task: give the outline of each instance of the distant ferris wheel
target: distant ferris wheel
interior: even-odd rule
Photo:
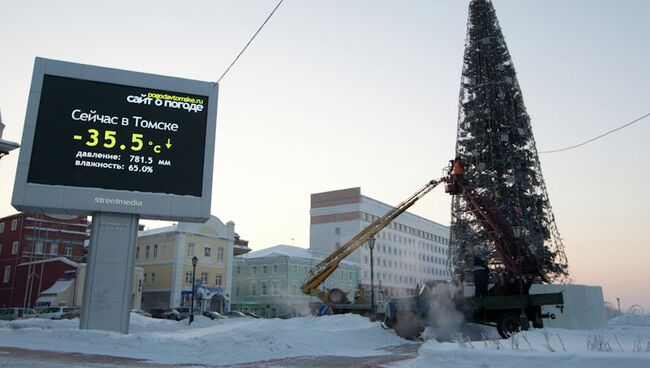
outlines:
[[[637,304],[635,304],[628,308],[627,313],[632,314],[638,315],[642,315],[645,314],[643,307]]]

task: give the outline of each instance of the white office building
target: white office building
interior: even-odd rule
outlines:
[[[418,284],[432,280],[447,280],[451,278],[452,273],[449,267],[449,241],[450,231],[449,227],[410,213],[406,212],[398,217],[388,226],[377,234],[373,255],[375,276],[374,285],[384,291],[386,296],[399,296],[415,294]],[[319,252],[330,253],[343,245],[373,221],[384,215],[393,207],[377,200],[362,195],[359,187],[320,193],[311,194],[310,249]],[[369,288],[370,282],[370,253],[367,244],[350,255],[348,259],[361,265],[361,273],[359,279],[361,286]]]

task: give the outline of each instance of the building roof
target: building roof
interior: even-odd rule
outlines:
[[[79,267],[79,263],[72,261],[67,258],[63,257],[56,257],[54,258],[50,258],[42,260],[39,260],[31,262],[27,262],[18,264],[18,266],[21,266],[33,264],[47,263],[54,262],[61,262],[69,265],[73,267],[78,268]]]
[[[266,248],[248,253],[245,258],[262,258],[274,256],[286,256],[294,258],[300,258],[309,259],[314,258],[309,249],[294,246],[286,245],[277,245],[272,247]]]
[[[228,228],[234,229],[235,224],[231,221],[225,224],[216,216],[211,215],[209,220],[203,223],[196,223],[180,222],[169,226],[141,231],[138,232],[138,237],[142,237],[156,235],[178,232],[183,233],[198,235],[227,239],[231,238],[233,235],[228,233]]]
[[[41,292],[41,295],[50,294],[59,294],[64,292],[68,290],[72,285],[74,281],[73,279],[58,279],[52,286],[46,290]]]
[[[178,231],[178,224],[172,224],[174,225],[164,227],[151,229],[140,231],[139,230],[138,236],[148,236],[162,234],[174,232]]]
[[[286,256],[284,257],[307,259],[307,260],[314,259],[321,259],[326,258],[327,254],[300,247],[288,245],[277,245],[275,246],[251,252],[239,257],[246,259],[254,259],[272,257],[279,257]],[[353,266],[358,266],[358,263],[350,261],[343,261],[340,263]]]

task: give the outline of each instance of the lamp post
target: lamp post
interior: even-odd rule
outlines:
[[[375,240],[376,240],[374,236],[373,236],[368,239],[368,244],[370,251],[370,256],[371,290],[371,309],[370,316],[371,320],[374,320],[375,307],[374,292],[374,268],[373,251],[375,244]]]
[[[521,261],[522,261],[521,243],[520,239],[524,231],[524,226],[513,226],[512,229],[514,238],[516,239],[517,249],[517,262],[519,270],[519,274],[517,275],[519,288],[521,307],[520,318],[520,322],[521,330],[529,330],[529,322],[525,311],[525,307],[523,278]]]
[[[194,317],[194,309],[195,289],[195,272],[198,259],[195,255],[192,259],[192,265],[193,269],[192,274],[192,285],[191,304],[190,311],[189,324],[193,323]]]

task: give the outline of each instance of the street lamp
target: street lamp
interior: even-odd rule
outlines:
[[[375,309],[374,288],[374,268],[373,251],[375,244],[375,240],[376,240],[374,236],[373,236],[368,239],[368,244],[370,251],[370,260],[371,282],[371,310],[370,317],[372,321],[374,318]]]
[[[512,229],[513,235],[516,241],[517,247],[517,260],[519,272],[518,278],[521,306],[520,318],[520,322],[521,330],[529,330],[529,322],[525,310],[524,291],[522,268],[521,262],[522,260],[522,255],[521,248],[522,244],[520,239],[524,231],[524,226],[513,226]]]
[[[192,285],[191,304],[189,322],[190,325],[193,322],[194,318],[194,309],[195,289],[195,272],[198,259],[195,255],[192,259],[192,265],[193,269],[192,274]]]

